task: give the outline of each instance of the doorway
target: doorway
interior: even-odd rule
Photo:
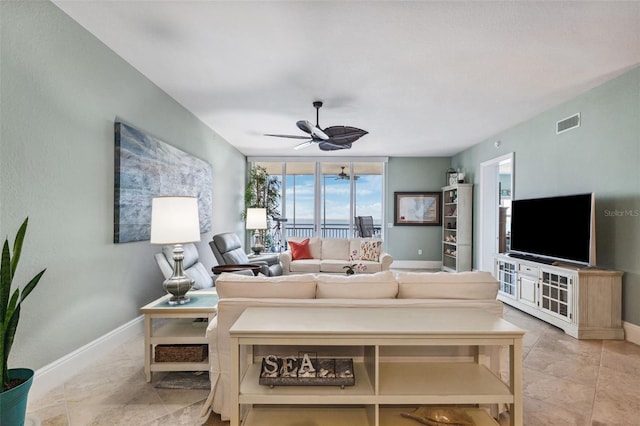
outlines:
[[[510,153],[481,163],[480,188],[480,222],[479,269],[494,273],[494,254],[508,252],[510,239],[511,202],[514,196],[514,153]]]

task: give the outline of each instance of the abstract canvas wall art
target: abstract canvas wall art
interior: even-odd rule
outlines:
[[[163,195],[174,195],[193,196],[198,198],[200,233],[211,231],[212,201],[212,166],[207,162],[174,147],[124,123],[116,122],[115,129],[114,243],[150,240],[151,202],[153,197]]]

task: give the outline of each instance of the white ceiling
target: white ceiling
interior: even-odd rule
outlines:
[[[449,156],[590,89],[640,63],[640,2],[523,1],[493,2],[372,1],[135,1],[53,0],[56,5],[247,156],[337,155],[362,156]],[[349,125],[370,131],[348,151],[323,152],[314,147],[293,151],[297,140],[264,137],[264,133],[304,135],[294,123],[302,118],[315,122],[314,99],[326,102],[320,113],[320,126]]]

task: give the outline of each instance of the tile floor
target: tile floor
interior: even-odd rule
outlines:
[[[524,341],[524,424],[530,426],[581,426],[640,425],[640,347],[624,341],[575,340],[559,330],[515,309],[505,307],[504,318],[527,330]],[[57,426],[114,425],[197,425],[198,414],[207,396],[207,390],[182,390],[158,389],[145,381],[143,369],[143,337],[141,336],[117,349],[42,398],[29,404],[27,425]],[[229,425],[213,414],[205,425]]]

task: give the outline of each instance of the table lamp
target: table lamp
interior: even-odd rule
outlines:
[[[250,230],[254,230],[254,243],[251,249],[257,256],[264,249],[264,245],[262,239],[260,235],[260,230],[267,229],[267,221],[266,208],[248,208],[246,216],[246,229]]]
[[[183,304],[189,302],[189,298],[186,294],[193,285],[193,280],[185,275],[183,268],[184,251],[182,244],[191,242],[200,241],[199,220],[197,199],[193,197],[179,196],[164,196],[152,198],[151,235],[150,240],[151,244],[174,245],[173,253],[174,267],[172,276],[164,281],[163,285],[166,292],[172,295],[168,302],[172,305]]]

